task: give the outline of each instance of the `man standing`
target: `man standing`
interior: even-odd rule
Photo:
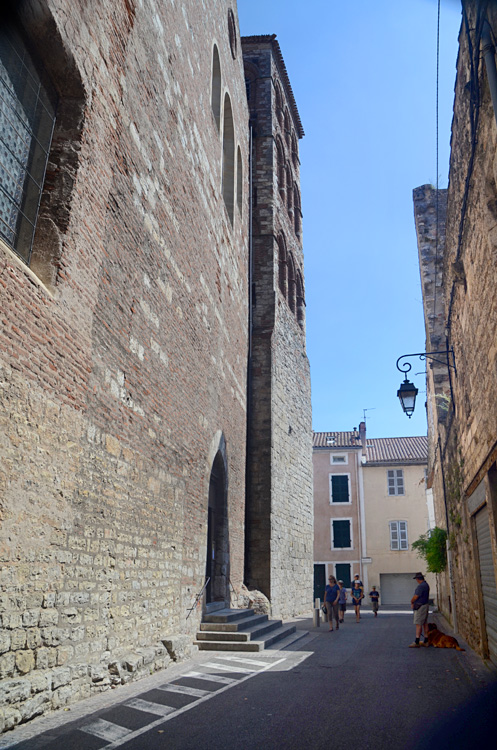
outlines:
[[[339,600],[340,589],[334,576],[329,576],[329,583],[326,587],[324,594],[324,602],[326,607],[329,625],[329,631],[333,632],[333,618],[335,621],[337,631],[339,628],[338,604]]]
[[[414,595],[411,600],[411,608],[413,609],[416,632],[415,642],[409,645],[410,648],[419,648],[421,645],[428,646],[428,624],[427,624],[429,605],[429,586],[422,573],[418,572],[414,577],[418,584],[415,590]],[[420,637],[423,629],[424,635],[424,642],[420,644]]]

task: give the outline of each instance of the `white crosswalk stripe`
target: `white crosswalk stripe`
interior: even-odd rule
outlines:
[[[191,671],[182,676],[188,678],[193,678],[228,685],[239,681],[234,678],[216,675],[209,674],[196,671]]]
[[[229,672],[236,673],[249,674],[256,673],[260,670],[252,668],[239,666],[231,666],[226,664],[209,662],[202,665],[207,668],[212,669]]]
[[[120,740],[130,734],[132,730],[115,724],[102,719],[97,719],[97,720],[87,725],[80,727],[81,731],[96,736],[109,742],[115,742]]]
[[[161,716],[166,716],[173,712],[175,712],[177,709],[173,707],[156,703],[138,698],[132,699],[126,702],[125,705],[138,710],[155,714]]]
[[[167,683],[158,687],[161,691],[178,693],[187,695],[195,697],[202,697],[209,694],[211,691],[188,687],[171,683]]]
[[[222,660],[231,661],[238,663],[244,663],[258,666],[260,668],[267,666],[268,663],[267,660],[263,662],[260,660],[251,659],[242,657],[232,656],[219,656],[215,657]]]

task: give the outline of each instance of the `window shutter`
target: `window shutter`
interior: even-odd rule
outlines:
[[[341,520],[339,521],[333,521],[333,546],[336,548],[350,548],[351,544],[350,529],[350,521],[346,520]]]
[[[331,484],[332,502],[349,502],[349,488],[348,475],[344,474],[345,475],[332,475],[331,480]]]

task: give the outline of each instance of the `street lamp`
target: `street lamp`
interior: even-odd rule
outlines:
[[[396,365],[398,370],[404,374],[405,379],[401,384],[397,394],[404,412],[410,418],[414,411],[416,398],[418,391],[414,385],[407,378],[407,373],[412,369],[412,365],[408,362],[404,362],[400,365],[400,361],[413,357],[417,357],[421,360],[429,359],[440,364],[446,365],[449,370],[449,380],[451,391],[451,400],[452,398],[452,384],[450,378],[450,367],[456,372],[454,352],[452,346],[449,350],[448,346],[446,350],[408,354],[398,358]],[[441,355],[445,355],[445,359],[436,359]]]
[[[418,390],[407,378],[402,382],[398,391],[396,392],[399,399],[403,410],[410,419],[414,411],[416,397],[418,393]]]

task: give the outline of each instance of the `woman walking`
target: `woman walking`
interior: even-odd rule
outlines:
[[[326,607],[329,626],[329,632],[333,631],[333,620],[335,620],[337,630],[339,629],[338,614],[338,605],[340,589],[334,576],[330,576],[328,585],[326,587],[324,595],[324,602]]]
[[[360,620],[360,611],[361,601],[363,597],[363,590],[360,585],[360,581],[355,580],[353,584],[352,591],[352,602],[354,606],[356,617],[357,624]]]

